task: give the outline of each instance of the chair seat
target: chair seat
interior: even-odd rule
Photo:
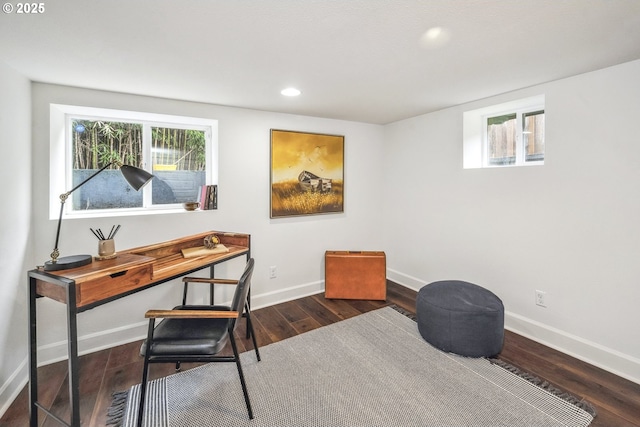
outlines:
[[[229,319],[220,318],[210,319],[172,319],[165,319],[158,324],[154,331],[153,343],[151,347],[151,356],[175,355],[195,355],[210,356],[219,353],[228,341],[228,327]],[[227,306],[193,306],[187,305],[174,307],[174,310],[194,310],[227,311],[231,309]],[[147,350],[147,340],[142,345],[140,353],[144,355]]]

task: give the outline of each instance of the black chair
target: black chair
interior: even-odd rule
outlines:
[[[239,280],[188,278],[190,280],[215,284],[235,284],[236,289],[230,306],[216,305],[180,305],[171,310],[148,310],[144,316],[149,319],[148,336],[141,348],[141,353],[144,357],[144,364],[140,395],[139,410],[137,422],[138,427],[142,425],[147,387],[149,363],[209,362],[235,362],[242,387],[249,418],[253,420],[253,414],[234,335],[235,330],[244,311],[247,319],[247,327],[252,338],[257,360],[260,361],[260,356],[250,319],[249,306],[247,302],[255,260],[250,258]],[[228,341],[232,344],[233,356],[218,355],[225,347]],[[164,319],[155,327],[156,317]]]

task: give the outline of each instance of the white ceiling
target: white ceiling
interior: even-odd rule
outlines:
[[[0,60],[35,81],[281,112],[383,124],[451,106],[640,58],[640,0],[107,0],[41,0],[46,8],[43,14],[0,13]],[[434,26],[448,30],[448,42],[427,45],[421,41],[424,33]],[[282,97],[279,90],[292,85],[304,92],[297,98]]]

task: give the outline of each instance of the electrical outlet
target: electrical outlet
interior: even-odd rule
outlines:
[[[270,266],[269,271],[269,278],[272,279],[276,278],[277,276],[277,267],[275,266]]]
[[[546,307],[546,292],[538,290],[536,290],[535,293],[535,301],[536,305],[543,307]]]

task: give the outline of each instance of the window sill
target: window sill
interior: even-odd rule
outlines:
[[[487,165],[481,167],[484,169],[506,169],[510,168],[527,167],[540,166],[544,166],[544,162],[529,162],[520,164],[502,165]]]
[[[71,213],[65,213],[63,216],[63,220],[68,220],[92,218],[106,218],[121,217],[140,216],[187,213],[210,212],[216,210],[205,210],[197,209],[190,212],[182,207],[173,207],[171,208],[164,208],[152,209],[148,208],[142,209],[133,209],[113,211],[87,211]],[[55,217],[50,220],[56,220],[59,218]]]

